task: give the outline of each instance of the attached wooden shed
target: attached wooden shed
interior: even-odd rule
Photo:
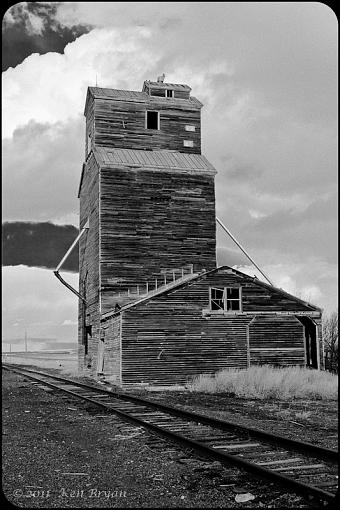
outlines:
[[[211,374],[225,368],[244,368],[258,364],[269,364],[283,366],[293,365],[319,367],[322,361],[321,320],[321,309],[227,266],[223,266],[210,271],[194,274],[184,282],[178,281],[169,288],[160,289],[158,293],[127,304],[117,311],[105,314],[101,320],[102,332],[102,341],[105,345],[103,363],[103,370],[115,383],[124,385],[145,383],[162,385],[183,384],[191,377],[203,373]]]

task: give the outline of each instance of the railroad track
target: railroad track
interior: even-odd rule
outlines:
[[[303,442],[293,440],[234,423],[212,418],[135,396],[117,392],[38,371],[10,365],[3,363],[3,368],[17,373],[41,384],[69,394],[73,397],[87,401],[110,412],[135,425],[144,427],[162,437],[175,442],[203,456],[227,466],[233,465],[252,474],[253,476],[278,483],[283,487],[321,504],[335,503],[338,479],[337,472],[338,452]]]

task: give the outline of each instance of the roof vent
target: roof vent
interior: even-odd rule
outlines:
[[[165,78],[165,74],[163,73],[162,75],[157,77],[157,82],[159,83],[163,83]]]

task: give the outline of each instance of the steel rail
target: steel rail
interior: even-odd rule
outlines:
[[[213,449],[199,442],[179,434],[162,428],[157,425],[147,422],[118,409],[113,408],[107,404],[67,389],[29,374],[26,369],[19,369],[3,365],[6,370],[13,371],[55,389],[66,393],[72,396],[90,403],[105,409],[111,413],[115,414],[127,421],[149,429],[159,435],[194,450],[204,456],[218,461],[224,465],[228,465],[232,464],[239,468],[249,472],[258,477],[263,478],[277,483],[286,488],[288,487],[296,492],[308,497],[312,496],[321,500],[331,503],[335,501],[335,497],[332,493],[285,476],[233,455]],[[68,380],[66,382],[75,386],[81,386],[76,382]],[[56,377],[45,373],[42,375],[55,379]],[[115,397],[115,395],[109,392],[111,396]],[[98,388],[93,388],[96,392]]]
[[[318,446],[311,443],[296,440],[277,435],[258,429],[237,424],[232,422],[206,416],[195,412],[182,409],[170,405],[157,402],[141,397],[125,394],[122,392],[116,392],[84,383],[39,371],[22,368],[24,371],[35,373],[82,387],[115,397],[120,399],[150,406],[179,417],[184,418],[222,430],[238,430],[271,443],[277,446],[281,445],[301,453],[305,453],[318,458],[332,462],[338,462],[338,452],[334,450]]]

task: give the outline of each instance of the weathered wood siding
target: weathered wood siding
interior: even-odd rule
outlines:
[[[289,366],[296,365],[305,366],[304,328],[300,321],[291,315],[270,316],[255,316],[249,326],[250,365],[263,364],[269,364],[283,366]]]
[[[104,339],[105,346],[104,355],[104,372],[113,383],[120,384],[121,382],[121,316],[117,316],[108,321],[103,324],[102,335]]]
[[[102,307],[103,313],[111,311],[118,299],[116,293],[121,289],[136,285],[159,276],[160,270],[167,268],[179,268],[193,263],[195,272],[204,268],[208,270],[216,267],[215,250],[215,211],[214,180],[213,176],[181,172],[176,173],[117,167],[118,168],[102,168],[101,173],[101,267]]]
[[[95,372],[97,364],[97,346],[100,328],[99,274],[99,170],[92,154],[86,162],[85,167],[80,195],[80,229],[84,226],[88,218],[89,220],[89,230],[80,238],[79,245],[79,290],[81,295],[85,294],[87,303],[84,308],[83,302],[79,300],[78,334],[79,350],[79,368],[86,371]],[[85,348],[83,344],[83,335],[84,313],[86,325],[92,325],[92,338],[89,336],[88,347],[88,355],[85,360]],[[91,368],[86,368],[89,363]]]
[[[232,270],[221,268],[215,272],[205,277],[201,281],[205,281],[205,292],[208,300],[210,286],[215,287],[220,287],[237,286],[242,287],[242,312],[266,312],[313,311],[307,305],[281,293],[272,288],[264,286],[259,282],[250,277],[237,275]]]
[[[87,111],[86,119],[85,140],[85,162],[91,150],[94,146],[95,134],[95,129],[94,106],[94,102],[92,99],[89,103]]]
[[[137,149],[157,150],[162,149],[201,154],[201,119],[200,108],[194,107],[189,101],[151,97],[146,101],[116,101],[111,98],[93,98],[88,101],[87,115],[88,119],[88,134],[93,128],[94,132],[94,139],[96,146]],[[160,112],[160,130],[146,129],[145,120],[147,110]],[[184,139],[193,141],[193,147],[184,147]],[[187,124],[195,127],[195,132],[189,132],[184,129]]]
[[[226,367],[245,368],[250,364],[275,363],[282,365],[304,365],[305,361],[303,325],[293,316],[285,314],[287,306],[292,310],[306,311],[307,307],[299,302],[282,295],[270,289],[263,293],[263,287],[249,279],[241,277],[222,269],[176,289],[152,298],[122,312],[122,384],[142,383],[166,384],[183,383],[189,378],[200,373],[213,373]],[[209,304],[209,286],[222,287],[240,285],[247,305],[247,312],[206,314]],[[266,310],[277,315],[255,315]]]
[[[227,317],[218,317],[208,321],[202,318],[201,313],[185,302],[176,302],[174,298],[170,301],[161,300],[124,312],[122,326],[122,384],[141,383],[167,384],[184,383],[193,376],[203,373],[210,374],[227,367],[246,368],[247,364],[247,325],[252,318],[239,316]]]

